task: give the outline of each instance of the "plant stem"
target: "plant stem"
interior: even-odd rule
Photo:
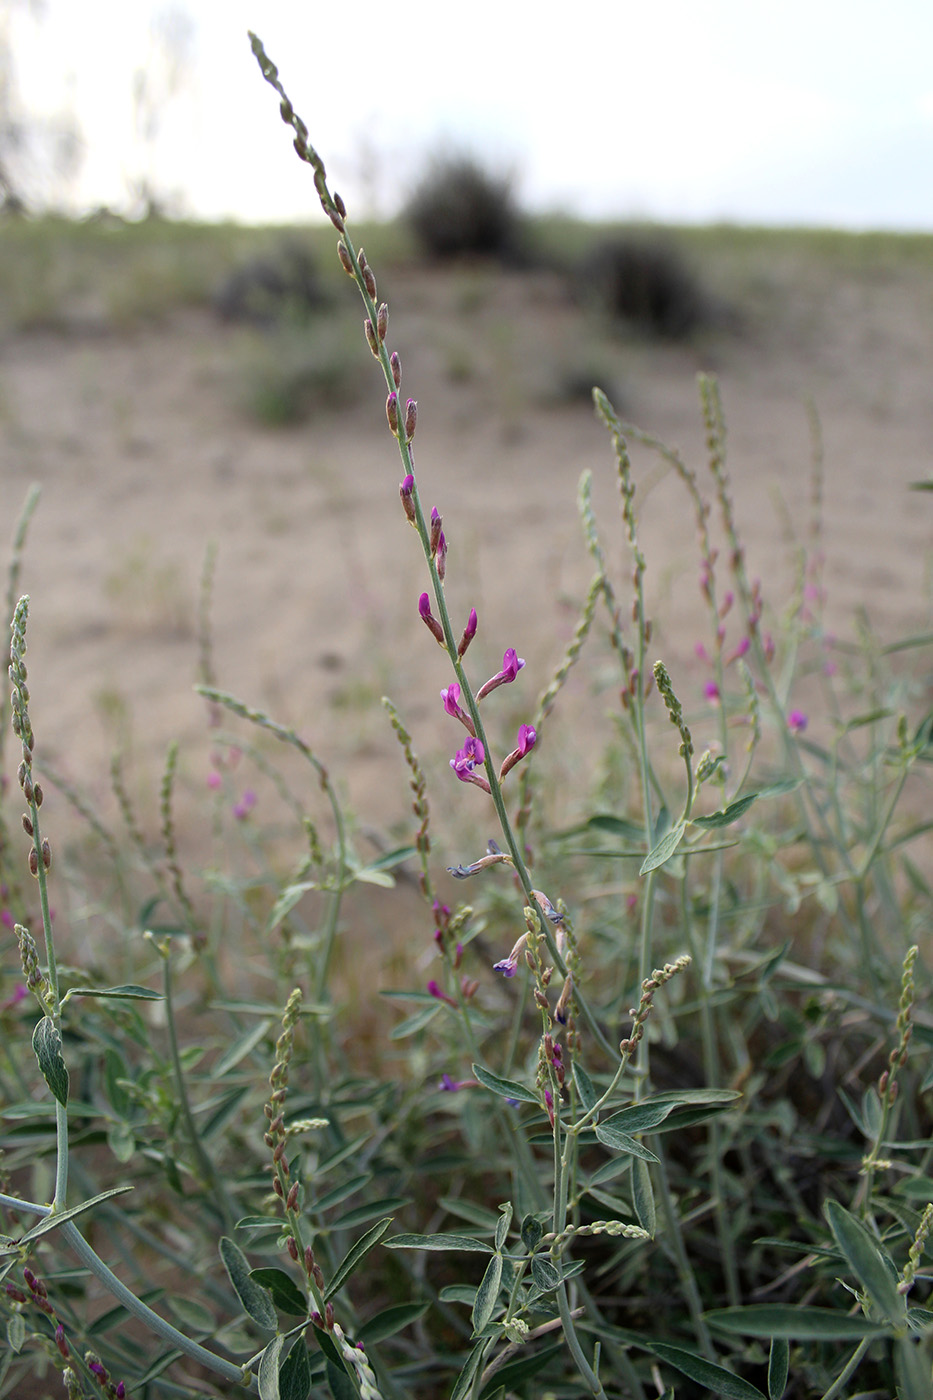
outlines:
[[[243,1385],[250,1393],[258,1393],[258,1383],[254,1377],[245,1378],[242,1368],[221,1358],[184,1335],[140,1300],[115,1275],[82,1236],[73,1221],[67,1219],[59,1227],[63,1236],[81,1261],[123,1307],[149,1329],[197,1363],[222,1376],[225,1380]],[[0,1204],[14,1210],[22,1210],[45,1218],[53,1212],[49,1207],[0,1194]]]

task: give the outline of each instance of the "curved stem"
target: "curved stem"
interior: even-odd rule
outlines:
[[[58,1227],[65,1239],[81,1261],[123,1307],[149,1329],[197,1363],[222,1376],[225,1380],[244,1385],[250,1393],[258,1393],[258,1383],[253,1376],[245,1377],[243,1369],[223,1359],[186,1336],[147,1306],[118,1279],[82,1236],[73,1221],[67,1220]],[[0,1205],[44,1217],[53,1213],[49,1207],[0,1194]]]

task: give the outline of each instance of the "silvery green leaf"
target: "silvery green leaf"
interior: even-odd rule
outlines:
[[[240,1249],[229,1237],[222,1237],[219,1243],[219,1253],[232,1285],[245,1312],[260,1326],[268,1330],[275,1330],[277,1326],[277,1316],[268,1291],[251,1279],[249,1263]]]
[[[37,1058],[41,1073],[54,1097],[63,1107],[67,1105],[69,1088],[69,1076],[61,1052],[62,1040],[60,1032],[51,1019],[45,1016],[36,1024],[32,1039],[32,1046]]]
[[[490,1260],[475,1296],[472,1315],[473,1334],[481,1334],[490,1319],[495,1308],[502,1277],[502,1256],[496,1253]]]
[[[544,1292],[553,1291],[561,1284],[561,1273],[549,1260],[541,1256],[535,1256],[531,1262],[531,1270],[534,1281],[538,1288]]]
[[[280,1400],[279,1375],[279,1359],[285,1343],[285,1336],[277,1335],[266,1346],[261,1356],[258,1369],[258,1387],[260,1400]]]
[[[502,1249],[506,1241],[513,1214],[513,1208],[511,1203],[506,1203],[500,1207],[501,1214],[496,1226],[495,1235],[495,1247],[497,1251]]]
[[[540,1099],[538,1095],[519,1082],[501,1077],[486,1069],[481,1065],[474,1063],[471,1068],[476,1079],[487,1088],[499,1095],[506,1098],[512,1098],[540,1105]]]
[[[898,1276],[892,1262],[878,1239],[858,1220],[836,1201],[828,1200],[824,1205],[824,1213],[837,1244],[850,1267],[872,1302],[888,1319],[893,1326],[899,1328],[906,1326],[907,1317],[906,1298],[897,1290]]]
[[[596,1127],[596,1136],[603,1144],[612,1148],[653,1163],[659,1162],[658,1157],[634,1138],[628,1134],[605,1125],[601,1124]]]
[[[645,858],[638,873],[643,875],[661,867],[673,856],[681,842],[685,833],[686,827],[685,823],[679,821],[658,843]]]

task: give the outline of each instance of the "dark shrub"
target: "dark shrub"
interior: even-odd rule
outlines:
[[[421,251],[431,258],[439,260],[466,257],[492,258],[507,263],[519,260],[521,249],[521,221],[509,177],[492,175],[473,159],[466,156],[435,157],[408,202],[405,213]]]
[[[708,309],[697,282],[676,251],[663,240],[644,234],[609,238],[595,246],[583,261],[581,276],[584,297],[594,308],[615,319],[628,321],[654,335],[670,339],[687,338],[708,319]]]
[[[225,278],[214,296],[215,311],[225,320],[244,322],[256,325],[269,325],[285,319],[300,320],[327,305],[329,298],[322,288],[314,261],[307,249],[298,244],[289,243],[269,255],[255,258],[236,269]]]

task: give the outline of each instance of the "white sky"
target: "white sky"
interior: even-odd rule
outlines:
[[[158,190],[178,194],[193,216],[263,222],[308,219],[317,209],[310,173],[294,156],[271,89],[263,82],[248,46],[246,29],[257,29],[351,213],[392,212],[429,153],[441,145],[470,150],[516,172],[524,204],[594,216],[933,229],[933,0],[577,0],[576,4],[514,0],[395,0],[160,0],[43,0],[38,22],[14,1],[15,58],[21,93],[32,112],[49,116],[73,103],[82,127],[86,154],[71,196],[83,205],[126,206],[129,179],[148,171]],[[150,50],[150,19],[171,9],[187,12],[193,27],[190,66],[184,86],[165,107],[157,139],[147,151],[134,138],[132,74],[148,63],[155,87],[160,81]]]

